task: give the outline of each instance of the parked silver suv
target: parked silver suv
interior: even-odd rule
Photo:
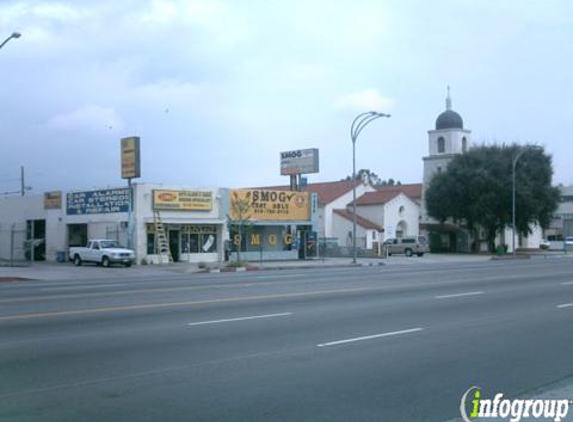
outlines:
[[[419,236],[415,237],[389,238],[384,242],[384,246],[387,250],[388,256],[395,254],[404,254],[407,256],[411,256],[415,254],[421,257],[425,253],[429,251],[427,240],[424,236]]]

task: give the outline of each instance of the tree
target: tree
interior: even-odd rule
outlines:
[[[231,242],[236,245],[237,261],[241,263],[241,249],[243,240],[246,232],[252,226],[251,215],[251,192],[247,191],[243,198],[236,190],[232,190],[230,198],[230,212],[228,216],[228,225],[231,236]]]
[[[396,182],[393,178],[389,178],[387,181],[382,179],[375,173],[368,169],[360,169],[356,174],[356,180],[361,182],[368,183],[374,187],[383,186],[398,186],[402,183],[399,181]],[[341,180],[349,181],[353,180],[351,175]]]
[[[517,153],[524,147],[516,144],[506,145],[480,146],[454,158],[443,173],[437,173],[431,181],[425,194],[426,208],[429,216],[443,223],[449,219],[473,232],[479,227],[485,229],[490,250],[492,251],[496,235],[506,228],[512,226],[512,162]],[[516,167],[516,232],[523,235],[530,234],[532,225],[539,224],[543,229],[549,225],[553,213],[558,206],[559,189],[551,186],[553,173],[551,157],[540,148],[529,149],[521,156]]]

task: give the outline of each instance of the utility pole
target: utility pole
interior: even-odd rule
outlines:
[[[24,196],[25,194],[25,173],[24,166],[21,166],[21,196]]]

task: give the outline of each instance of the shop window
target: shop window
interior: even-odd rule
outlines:
[[[212,253],[217,251],[217,239],[216,234],[203,234],[202,237],[201,248],[201,252],[204,253]]]

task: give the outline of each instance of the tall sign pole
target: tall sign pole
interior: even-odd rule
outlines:
[[[121,138],[121,168],[122,178],[128,180],[129,203],[128,208],[128,249],[135,249],[133,243],[133,201],[132,178],[140,178],[140,137],[134,137]]]

